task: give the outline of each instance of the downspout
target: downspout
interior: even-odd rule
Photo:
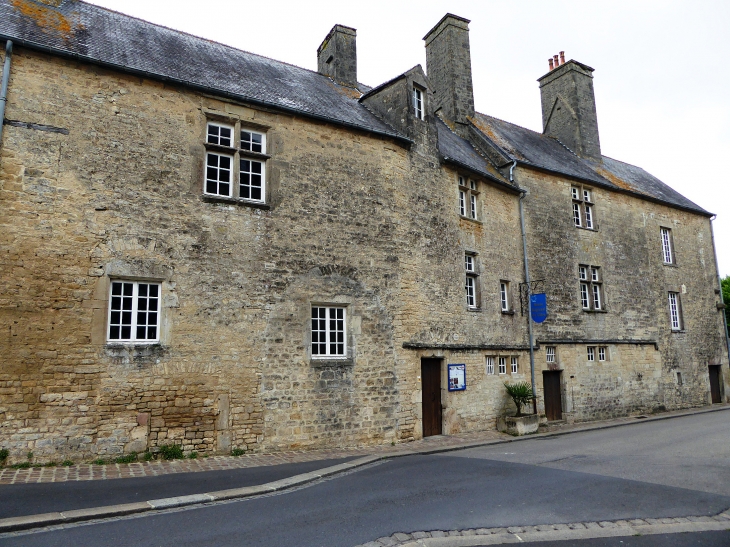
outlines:
[[[534,349],[534,340],[532,323],[531,304],[531,290],[525,225],[524,218],[523,200],[526,195],[526,190],[521,190],[519,201],[519,210],[523,249],[523,255],[525,275],[525,281],[527,286],[528,326],[530,357],[531,380],[533,401],[533,413],[537,415],[535,376]],[[509,181],[514,183],[513,172],[518,162],[514,159],[509,171]]]
[[[7,99],[11,62],[13,44],[11,40],[6,40],[6,47],[4,63],[2,75],[2,82],[0,86],[0,147],[2,144],[2,138],[4,123],[4,116]]]
[[[715,243],[713,222],[717,215],[713,215],[710,219],[711,239],[713,250],[718,283],[718,287],[720,290],[720,297],[724,304],[724,301],[722,290],[722,285],[717,258]],[[726,348],[728,352],[728,362],[730,367],[730,336],[728,332],[727,316],[724,309],[722,314],[723,318],[723,323],[725,330],[725,334]]]

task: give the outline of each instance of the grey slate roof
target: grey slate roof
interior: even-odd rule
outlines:
[[[503,185],[507,185],[519,192],[519,188],[507,181],[496,168],[477,152],[477,150],[466,140],[456,134],[441,120],[436,118],[438,137],[439,152],[445,161],[449,161],[475,172]]]
[[[154,24],[77,0],[62,0],[58,7],[29,0],[0,0],[0,39],[10,39],[20,46],[33,47],[147,75],[185,84],[253,102],[287,110],[402,139],[407,139],[358,103],[359,91],[336,84],[329,78],[318,73]]]
[[[606,156],[602,156],[603,161],[599,162],[579,157],[555,139],[517,125],[486,115],[477,113],[471,122],[508,158],[529,165],[574,177],[619,191],[625,191],[673,206],[710,216],[709,212],[683,196],[641,168],[615,160]]]

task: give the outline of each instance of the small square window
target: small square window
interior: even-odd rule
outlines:
[[[233,127],[226,125],[208,122],[207,127],[207,134],[206,143],[211,144],[228,147],[233,147]]]
[[[160,313],[160,284],[131,281],[112,281],[110,294],[107,338],[109,342],[135,342],[150,343],[159,341]]]
[[[597,348],[588,345],[587,350],[587,359],[590,363],[591,362],[595,360],[595,349]]]
[[[495,370],[494,369],[494,357],[486,357],[486,374],[489,375],[494,375]]]
[[[499,375],[506,374],[507,370],[507,358],[505,357],[499,357]]]
[[[240,133],[241,137],[240,144],[241,150],[257,153],[266,153],[266,142],[264,134],[248,130],[242,129]]]
[[[518,372],[518,357],[514,356],[513,356],[509,359],[511,359],[511,373],[513,374],[517,374]]]
[[[598,360],[601,362],[606,361],[607,349],[606,347],[599,347],[598,350]]]

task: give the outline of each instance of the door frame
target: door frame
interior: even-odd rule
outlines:
[[[563,419],[563,401],[562,370],[543,370],[543,399],[545,410],[546,419],[551,420],[551,419],[548,415],[548,392],[546,388],[546,377],[553,376],[557,377],[558,387],[557,391],[558,397],[558,407],[557,418],[553,418],[552,421],[561,420]]]
[[[723,399],[722,378],[722,374],[721,365],[708,365],[709,378],[710,384],[710,390],[711,404],[722,403]],[[713,387],[713,377],[715,378],[716,384],[716,389],[717,397],[714,396]]]
[[[420,359],[421,387],[421,397],[422,437],[441,435],[443,434],[443,369],[444,357],[423,357]],[[437,400],[435,403],[435,408],[431,408],[430,412],[427,412],[427,405],[431,404],[431,401],[427,401],[426,384],[436,377],[438,378],[437,391]],[[435,368],[434,362],[438,367],[438,375],[434,375],[432,370],[433,377],[426,381],[425,371],[428,366]],[[427,416],[429,416],[429,426],[427,434]]]

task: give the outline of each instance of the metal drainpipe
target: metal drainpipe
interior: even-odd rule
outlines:
[[[530,360],[531,378],[533,401],[533,413],[537,415],[535,377],[534,350],[534,341],[531,314],[531,291],[529,269],[527,249],[526,233],[524,219],[523,199],[526,195],[526,191],[522,189],[519,201],[519,210],[523,249],[524,266],[527,289],[528,317],[528,327],[530,354]],[[513,160],[513,164],[510,168],[509,175],[510,182],[514,182],[513,173],[518,161]]]
[[[13,44],[11,40],[7,40],[6,45],[5,57],[2,78],[2,82],[0,86],[0,147],[2,144],[2,136],[4,124],[4,114],[6,105],[11,63],[12,49]]]
[[[724,302],[722,291],[722,285],[717,258],[715,243],[713,222],[717,215],[713,215],[710,219],[711,239],[712,243],[719,290],[720,288],[720,299]],[[722,313],[723,319],[723,324],[725,328],[725,334],[726,348],[728,352],[729,366],[730,368],[730,336],[728,333],[727,317],[724,309]]]

